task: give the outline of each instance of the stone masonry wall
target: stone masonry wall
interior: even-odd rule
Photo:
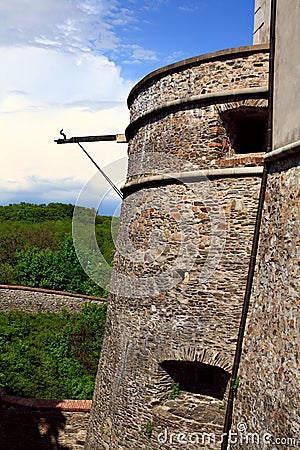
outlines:
[[[241,54],[236,50],[217,53],[212,57],[208,54],[202,61],[194,57],[194,62],[188,64],[188,60],[183,64],[177,63],[174,69],[169,71],[167,67],[160,71],[159,75],[151,77],[148,76],[149,80],[141,81],[137,86],[142,85],[139,89],[135,87],[129,97],[129,102],[131,117],[131,122],[153,110],[164,106],[167,102],[176,101],[180,102],[197,95],[207,94],[212,95],[218,93],[223,95],[233,90],[262,87],[268,87],[268,62],[269,55],[266,47],[260,46],[255,52],[255,47],[241,48],[240,53],[247,52],[250,54]],[[224,52],[224,57],[220,56]]]
[[[299,448],[300,438],[300,417],[299,413],[300,395],[299,386],[300,308],[300,266],[300,152],[295,155],[271,164],[264,209],[258,258],[259,262],[258,283],[257,294],[249,317],[240,369],[240,384],[234,410],[233,429],[237,428],[240,422],[244,423],[249,433],[257,433],[258,436],[251,446],[252,450]],[[241,450],[245,448],[245,439],[230,448]],[[263,436],[268,437],[263,442]]]
[[[226,232],[226,242],[223,255],[212,277],[204,283],[199,278],[211,248],[212,239],[209,208],[213,208],[217,205],[205,205],[192,195],[185,186],[168,186],[161,188],[143,189],[139,208],[130,195],[124,202],[118,240],[121,246],[126,244],[128,225],[126,214],[130,223],[130,236],[132,245],[138,250],[145,250],[151,233],[155,230],[168,236],[165,249],[158,258],[153,261],[151,251],[146,252],[144,261],[130,263],[118,252],[113,267],[129,277],[143,278],[145,274],[154,277],[163,271],[176,266],[176,259],[182,247],[182,241],[188,241],[189,248],[194,245],[198,255],[192,268],[186,268],[185,279],[162,295],[153,283],[153,292],[135,299],[133,282],[127,288],[133,295],[128,299],[121,294],[127,292],[124,283],[119,284],[119,294],[111,298],[104,345],[101,356],[101,366],[96,383],[93,414],[90,425],[97,432],[89,441],[87,449],[105,448],[103,442],[111,449],[129,448],[160,449],[158,438],[160,433],[186,430],[221,433],[223,416],[220,406],[222,402],[205,399],[205,407],[197,398],[191,401],[201,406],[194,410],[199,412],[189,421],[167,417],[164,408],[153,410],[165,399],[173,381],[158,364],[166,360],[185,361],[197,361],[218,366],[230,372],[235,348],[256,212],[260,178],[251,178],[211,180],[211,186],[218,194],[217,198],[224,213],[224,221],[218,224],[219,230]],[[192,226],[195,232],[194,238],[178,228],[179,209],[187,206],[192,212]],[[141,431],[147,422],[153,423],[153,432],[151,440],[145,440]],[[208,427],[203,421],[211,415],[214,419]],[[165,444],[164,449],[175,449],[174,445]],[[166,204],[166,196],[170,197],[170,203]],[[211,448],[206,446],[189,448]],[[96,430],[104,430],[102,434]]]
[[[220,371],[227,381],[231,370],[237,337],[257,207],[262,158],[256,147],[251,154],[237,155],[232,147],[227,131],[220,114],[225,111],[241,108],[266,108],[268,58],[267,49],[246,49],[196,58],[192,64],[184,62],[160,70],[142,80],[130,93],[131,121],[126,133],[129,143],[129,162],[111,282],[113,293],[109,299],[108,317],[97,377],[85,450],[110,449],[172,450],[178,448],[177,442],[160,442],[161,433],[202,432],[214,433],[221,436],[225,412],[220,408],[228,385],[218,378],[215,383],[219,388],[222,383],[223,393],[219,397],[206,395],[206,391],[186,392],[172,403],[167,398],[174,379],[162,366],[165,361],[194,363]],[[175,178],[164,183],[162,175],[177,172],[181,174],[196,173],[198,169],[207,170],[207,178],[198,171],[195,179],[184,183]],[[214,449],[219,447],[194,442],[188,449]],[[154,184],[146,185],[147,175],[158,176]]]
[[[89,400],[67,400],[61,401],[49,400],[26,399],[10,396],[1,391],[0,396],[0,434],[1,450],[53,450],[57,449],[64,450],[82,450],[84,445],[91,403]]]
[[[157,167],[161,173],[228,167],[243,167],[247,165],[262,165],[262,158],[258,159],[253,155],[251,162],[239,161],[221,116],[225,111],[252,108],[266,110],[267,104],[266,96],[268,85],[268,48],[259,46],[243,48],[238,51],[226,51],[200,58],[194,58],[192,62],[177,63],[172,70],[166,67],[144,78],[132,91],[129,97],[131,116],[131,122],[127,130],[129,160],[127,182],[137,177],[139,180],[153,172],[153,167]],[[244,94],[234,95],[230,98],[214,98],[215,94],[224,95],[240,91]],[[161,152],[169,159],[163,165],[160,159]],[[258,93],[254,90],[258,88],[266,91]],[[177,102],[173,106],[165,107],[173,101]],[[146,115],[155,110],[151,117]],[[147,165],[149,156],[151,168]],[[253,154],[259,150],[252,148]],[[156,153],[158,160],[154,163]]]
[[[19,286],[12,286],[0,285],[0,309],[8,311],[8,310],[17,309],[30,313],[43,312],[60,312],[64,308],[70,313],[80,312],[84,303],[95,302],[106,302],[106,299],[69,293]]]
[[[128,149],[130,161],[127,181],[132,181],[138,173],[139,180],[153,172],[153,166],[162,173],[175,172],[183,172],[188,170],[209,169],[227,167],[240,167],[262,165],[262,154],[252,154],[252,160],[246,161],[242,159],[238,160],[220,116],[221,112],[237,108],[248,107],[265,108],[268,100],[260,99],[244,99],[244,100],[207,105],[195,105],[162,115],[158,115],[155,120],[148,121],[138,129],[130,141]],[[144,155],[151,155],[151,168],[147,168],[147,160]],[[164,153],[164,157],[169,159],[163,163],[159,160],[160,153]],[[152,162],[157,152],[157,166]],[[257,149],[253,148],[253,153]],[[260,156],[258,160],[254,158]]]

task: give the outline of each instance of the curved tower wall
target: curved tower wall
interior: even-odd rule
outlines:
[[[200,433],[187,448],[219,448],[214,444],[201,446],[201,432],[222,434],[224,414],[220,407],[224,399],[233,359],[246,279],[260,184],[263,141],[262,132],[266,115],[267,97],[268,51],[266,47],[258,46],[219,52],[183,61],[159,70],[144,78],[129,94],[131,122],[127,130],[129,161],[127,181],[123,189],[125,198],[123,204],[111,285],[114,293],[110,297],[106,332],[99,365],[86,449],[160,449],[178,449],[178,432]],[[174,400],[167,399],[173,382],[179,382],[184,392]]]

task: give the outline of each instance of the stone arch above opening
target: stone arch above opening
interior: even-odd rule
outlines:
[[[159,364],[168,374],[175,383],[179,383],[180,388],[185,391],[197,394],[208,396],[222,400],[224,396],[230,376],[230,373],[217,366],[201,363],[197,361],[184,361],[166,360]]]

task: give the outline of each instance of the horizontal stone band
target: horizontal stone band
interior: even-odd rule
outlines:
[[[292,143],[274,150],[264,155],[264,160],[269,161],[280,159],[285,157],[290,154],[297,153],[300,151],[300,141],[296,141]]]
[[[167,102],[157,108],[152,109],[129,124],[125,132],[127,140],[131,138],[133,130],[137,128],[148,119],[155,117],[166,112],[175,110],[179,107],[211,102],[212,103],[220,103],[228,101],[237,101],[238,99],[261,98],[267,98],[268,94],[268,87],[261,87],[257,88],[250,88],[229,90],[225,92],[218,92],[195,95],[174,100],[174,101]]]
[[[142,177],[137,181],[131,181],[126,183],[121,189],[125,196],[130,193],[145,187],[145,185],[149,185],[170,184],[175,182],[182,183],[189,183],[205,181],[208,179],[238,177],[238,178],[247,177],[261,177],[263,172],[263,167],[260,166],[256,167],[249,167],[227,168],[220,169],[200,170],[188,172],[183,172],[164,174]]]

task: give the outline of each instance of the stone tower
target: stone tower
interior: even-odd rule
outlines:
[[[87,440],[85,449],[176,449],[180,443],[181,433],[186,433],[189,448],[220,448],[214,441],[206,442],[204,433],[214,433],[217,439],[222,432],[224,413],[220,407],[226,395],[235,349],[258,199],[267,119],[268,47],[259,45],[211,53],[173,64],[149,74],[134,87],[128,98],[131,120],[127,130],[129,161],[127,181],[123,189],[124,195],[111,287],[106,333],[100,360]],[[176,397],[177,384],[183,392]]]
[[[270,28],[271,4],[271,0],[255,0],[254,24],[253,43],[256,44],[266,44],[269,42]]]

